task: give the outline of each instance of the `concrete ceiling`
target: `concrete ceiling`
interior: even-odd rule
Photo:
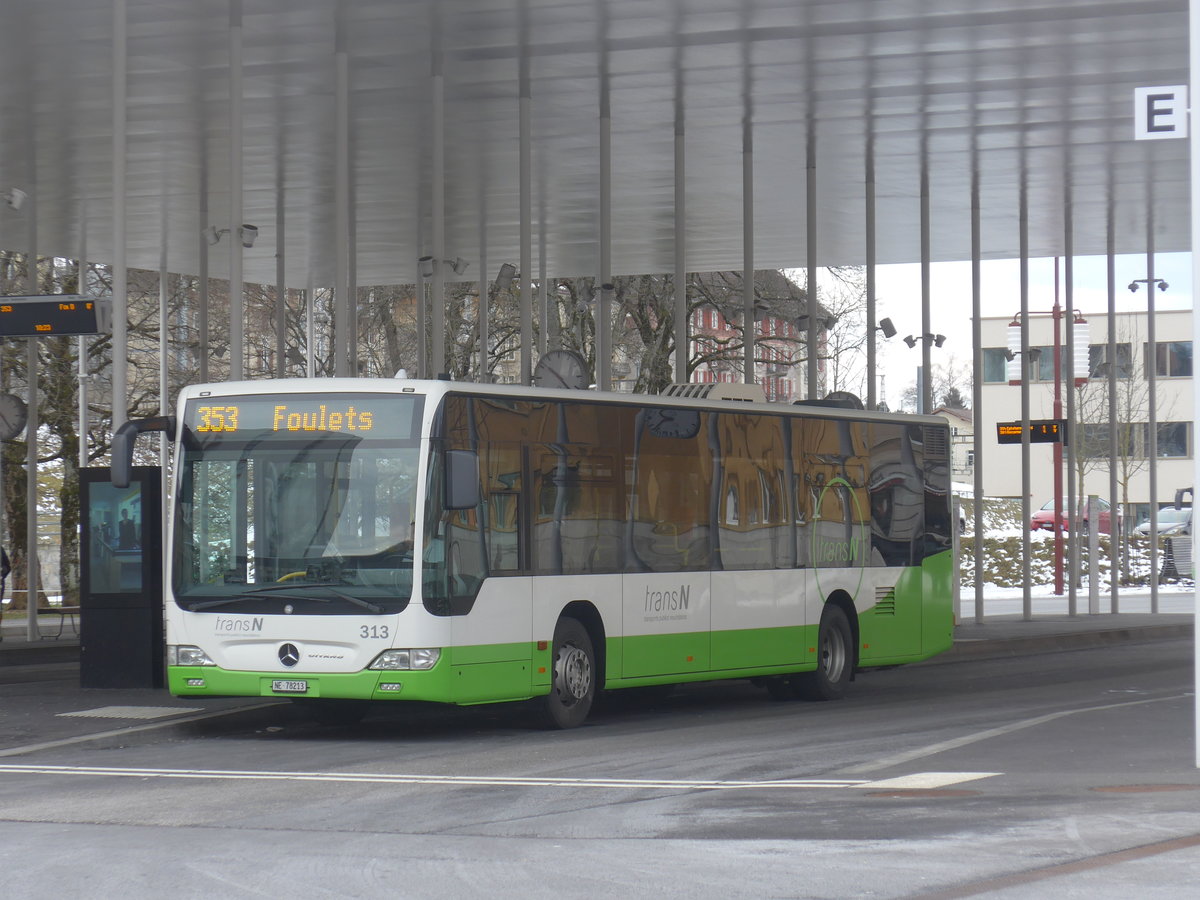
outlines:
[[[432,11],[441,13],[445,79],[446,253],[477,265],[484,222],[489,270],[518,259],[520,224],[518,101],[522,60],[527,60],[532,116],[533,257],[544,239],[547,271],[561,275],[595,274],[599,247],[599,109],[607,86],[612,120],[612,267],[615,274],[671,271],[674,264],[674,136],[677,118],[686,135],[687,265],[692,271],[742,268],[743,122],[753,129],[755,267],[806,265],[805,171],[810,133],[815,142],[818,265],[864,261],[866,160],[874,158],[879,263],[920,259],[919,198],[923,171],[928,175],[933,260],[970,258],[970,182],[979,174],[984,257],[1017,256],[1019,196],[1026,189],[1031,256],[1063,253],[1065,199],[1070,198],[1076,254],[1104,253],[1111,211],[1117,251],[1143,251],[1150,205],[1158,250],[1189,249],[1187,141],[1132,141],[1132,89],[1188,82],[1187,0],[436,0],[354,0],[346,5],[354,256],[359,284],[412,282],[418,256],[430,251]],[[0,72],[0,190],[19,187],[32,199],[20,215],[0,206],[0,246],[22,250],[33,221],[40,254],[77,255],[84,221],[90,258],[111,259],[113,4],[99,0],[7,0]],[[156,270],[164,250],[172,271],[197,272],[204,225],[230,222],[230,0],[128,0],[128,263]],[[259,242],[244,254],[246,279],[274,282],[276,251],[284,252],[289,284],[332,284],[335,258],[336,8],[335,0],[244,0],[244,222],[259,226]],[[228,273],[227,240],[212,251],[211,274]],[[282,202],[285,239],[278,247],[277,203]]]

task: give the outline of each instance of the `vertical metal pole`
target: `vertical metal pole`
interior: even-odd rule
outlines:
[[[921,311],[922,320],[921,355],[923,376],[921,395],[921,413],[930,414],[933,409],[933,375],[931,365],[931,343],[933,339],[931,324],[931,259],[929,178],[927,157],[923,154],[920,181],[920,227]]]
[[[278,379],[286,376],[286,322],[287,300],[285,257],[285,217],[283,163],[282,152],[278,158],[279,173],[277,179],[276,214],[276,285],[275,308],[275,374]]]
[[[128,413],[127,330],[128,324],[126,250],[126,200],[127,43],[126,0],[113,0],[112,153],[112,235],[113,245],[112,278],[113,326],[112,427],[114,432],[126,421]]]
[[[1022,432],[1021,467],[1022,489],[1022,584],[1023,597],[1022,614],[1025,621],[1032,620],[1031,575],[1031,541],[1028,524],[1031,520],[1030,497],[1030,405],[1029,382],[1030,366],[1029,349],[1028,224],[1028,190],[1023,166],[1022,179],[1019,189],[1020,303],[1021,342],[1021,410]]]
[[[431,76],[432,114],[431,118],[432,166],[431,193],[433,273],[431,306],[432,320],[432,362],[433,374],[436,378],[446,371],[445,280],[445,208],[444,85],[440,6],[433,3],[433,30],[431,54],[432,71]]]
[[[1116,298],[1115,253],[1115,201],[1111,187],[1108,205],[1107,240],[1108,341],[1108,352],[1109,474],[1110,517],[1114,514],[1118,503],[1118,447],[1117,388]],[[1122,540],[1116,529],[1110,536],[1110,613],[1119,613],[1119,591]],[[1094,519],[1089,515],[1089,521],[1098,524],[1098,517]]]
[[[539,355],[545,353],[550,335],[548,289],[548,280],[546,202],[545,166],[540,166],[539,171],[539,220],[538,233],[539,253],[538,314],[538,323],[537,344]]]
[[[817,270],[817,208],[816,141],[814,124],[809,122],[806,155],[806,262],[807,326],[806,349],[807,354],[806,377],[806,399],[818,399],[820,392],[818,368],[818,307]]]
[[[350,287],[349,242],[349,107],[349,74],[346,0],[339,0],[335,13],[335,197],[335,239],[336,250],[333,327],[334,375],[347,378],[351,375],[349,355],[350,339],[353,328],[354,299]]]
[[[243,250],[240,232],[243,214],[243,53],[242,0],[230,0],[230,204],[229,217],[230,281],[230,380],[239,380],[245,377],[244,350],[244,311]]]
[[[606,80],[601,87],[602,95],[599,126],[600,130],[600,175],[599,271],[600,291],[597,306],[598,312],[596,324],[596,373],[598,389],[602,391],[612,390],[611,370],[612,362],[612,292],[609,286],[612,278],[611,265],[611,119],[609,105],[608,85]]]
[[[1150,570],[1151,614],[1159,613],[1158,481],[1157,355],[1156,338],[1156,308],[1155,297],[1157,285],[1154,273],[1154,255],[1153,206],[1152,198],[1147,207],[1147,327],[1148,427],[1147,453],[1149,458],[1150,542]],[[1111,529],[1115,535],[1118,530],[1117,523],[1122,520],[1117,515],[1119,506],[1114,502],[1110,511]]]
[[[477,322],[479,346],[478,351],[478,369],[476,381],[480,383],[489,383],[488,368],[489,315],[491,295],[487,253],[486,211],[482,199],[485,195],[485,190],[481,187],[480,221],[479,234],[479,286],[477,316]]]
[[[519,110],[520,272],[520,307],[519,320],[521,347],[520,352],[520,372],[521,384],[529,386],[532,382],[532,355],[533,345],[532,322],[532,281],[531,277],[532,257],[531,223],[531,103],[527,54],[523,53],[521,63]],[[597,322],[597,335],[601,334],[601,326]]]
[[[26,436],[27,453],[26,458],[27,486],[26,500],[27,584],[27,640],[34,641],[40,638],[37,618],[40,572],[38,554],[38,471],[37,467],[39,418],[39,387],[37,346],[39,338],[31,337],[27,339],[27,351],[28,413]],[[29,265],[30,294],[36,293],[36,253],[31,250]]]
[[[876,205],[873,143],[869,136],[866,154],[865,193],[865,249],[867,328],[867,409],[874,410],[878,406],[877,387],[877,346],[876,249]]]
[[[686,197],[685,142],[684,126],[681,113],[677,112],[674,139],[674,250],[675,362],[675,383],[688,383],[689,378],[688,369],[690,346],[688,338],[689,326],[687,314],[686,231]]]
[[[981,317],[982,294],[981,287],[981,191],[978,158],[973,154],[971,185],[971,279],[972,303],[973,417],[976,424],[973,437],[974,459],[973,475],[974,547],[974,615],[976,624],[982,624],[984,620],[983,559],[984,518],[983,513],[984,495],[983,478],[983,429],[977,425],[983,421],[982,332]]]
[[[207,161],[202,161],[199,194],[199,239],[198,268],[197,327],[199,344],[197,350],[198,371],[199,381],[204,384],[209,381],[209,358],[211,351],[209,325],[209,257],[210,249],[207,238],[204,232],[209,225],[207,165]]]
[[[1061,352],[1062,340],[1062,321],[1059,286],[1059,259],[1055,256],[1054,265],[1054,300],[1052,309],[1054,386],[1053,391],[1053,417],[1059,420],[1062,416],[1061,386],[1062,380]],[[1056,526],[1053,537],[1054,581],[1054,594],[1060,597],[1063,593],[1063,528]],[[1054,498],[1057,512],[1062,512],[1062,442],[1057,442],[1052,448]]]
[[[1200,85],[1200,0],[1189,0],[1189,55],[1190,85]],[[1194,138],[1190,143],[1190,191],[1191,235],[1200,235],[1200,148]],[[1194,637],[1194,686],[1193,745],[1195,766],[1200,769],[1200,644]],[[1194,618],[1194,635],[1200,635],[1200,584],[1197,584],[1193,600]],[[1192,250],[1192,285],[1200,284],[1200,254]],[[1193,347],[1200,346],[1200,317],[1193,312]],[[1200,487],[1200,454],[1194,453],[1193,487]],[[1192,422],[1200,421],[1200,392],[1193,391],[1194,403]],[[1197,534],[1194,528],[1192,538],[1193,544],[1192,561],[1196,559],[1195,549],[1197,541]]]
[[[315,315],[316,311],[314,274],[310,266],[308,273],[305,295],[306,323],[306,364],[305,375],[309,378],[315,377],[315,354],[316,330]]]
[[[158,347],[159,377],[159,415],[164,416],[168,414],[169,395],[167,343],[168,329],[168,281],[166,196],[165,191],[163,197],[162,233],[160,239],[159,292],[159,324]],[[168,458],[168,435],[160,432],[158,437],[160,473],[165,476]]]
[[[743,319],[744,384],[756,384],[755,359],[756,319],[755,313],[754,218],[753,192],[754,188],[753,157],[753,138],[748,110],[743,123]]]
[[[418,270],[416,309],[417,349],[417,378],[429,378],[429,370],[427,354],[427,331],[426,327],[427,309],[426,284],[425,276]]]
[[[1087,375],[1075,371],[1075,313],[1073,289],[1073,206],[1068,183],[1064,207],[1064,286],[1067,328],[1066,431],[1066,472],[1068,521],[1070,521],[1067,570],[1068,614],[1073,616],[1078,614],[1078,589],[1081,546],[1078,537],[1078,507],[1079,501],[1075,473],[1077,446],[1075,419],[1075,402],[1076,378]]]
[[[28,388],[26,438],[26,481],[27,605],[27,639],[31,641],[39,639],[37,615],[40,572],[38,554],[38,436],[40,423],[39,402],[38,337],[28,337],[27,342],[26,379]],[[28,253],[27,264],[27,294],[38,294],[37,212],[37,198],[26,205]],[[31,167],[36,173],[36,160],[31,158]],[[36,177],[31,180],[36,184]]]
[[[81,334],[78,338],[78,418],[79,437],[78,464],[81,469],[88,466],[89,412],[89,376],[87,352],[88,350],[87,337]],[[80,209],[80,243],[77,280],[79,294],[85,297],[89,296],[87,280],[87,225],[86,200],[81,200]],[[0,485],[4,482],[0,476]]]

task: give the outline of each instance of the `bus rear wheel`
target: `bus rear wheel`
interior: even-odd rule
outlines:
[[[822,613],[819,627],[817,649],[818,658],[816,671],[793,677],[792,683],[797,695],[805,699],[823,701],[841,699],[845,694],[853,671],[854,651],[852,632],[845,612],[839,606],[827,604]]]
[[[596,694],[597,669],[592,641],[584,626],[575,619],[564,617],[559,620],[555,629],[552,656],[552,682],[549,694],[541,700],[542,718],[547,726],[558,729],[575,728],[584,722],[589,713]]]

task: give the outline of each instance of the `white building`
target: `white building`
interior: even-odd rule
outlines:
[[[1163,311],[1156,314],[1157,500],[1160,506],[1174,502],[1176,489],[1192,487],[1194,442],[1193,411],[1192,311]],[[1147,317],[1145,311],[1116,314],[1116,392],[1118,452],[1115,460],[1120,488],[1115,502],[1128,504],[1124,517],[1129,526],[1148,518],[1150,423]],[[984,431],[981,461],[985,496],[1020,497],[1022,480],[1020,444],[998,444],[996,423],[1021,420],[1021,353],[1009,361],[1007,350],[1019,350],[1019,341],[1010,342],[1010,317],[981,320],[983,356],[982,410],[976,414],[976,425]],[[1110,436],[1108,314],[1085,313],[1088,350],[1085,358],[1078,338],[1075,388],[1075,425],[1067,428],[1084,473],[1078,495],[1095,494],[1110,500]],[[1048,313],[1029,315],[1029,358],[1027,362],[1031,419],[1054,419],[1054,317]],[[1053,443],[1031,443],[1030,465],[1031,507],[1036,510],[1053,497]],[[1060,321],[1062,418],[1066,418],[1069,369],[1066,354],[1066,319]],[[1064,448],[1064,499],[1066,495],[1066,452]]]

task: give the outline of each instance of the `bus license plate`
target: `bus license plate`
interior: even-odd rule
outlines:
[[[306,693],[308,689],[307,682],[302,680],[274,680],[272,683],[272,691],[286,693]]]

